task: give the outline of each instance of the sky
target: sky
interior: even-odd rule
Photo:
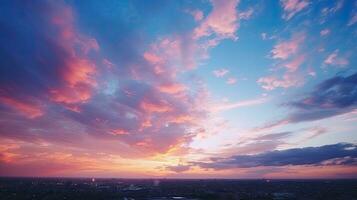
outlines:
[[[162,178],[235,178],[239,179],[262,178],[357,178],[357,2],[346,0],[279,0],[269,1],[247,0],[166,0],[145,1],[87,0],[30,1],[4,0],[0,5],[0,176],[63,177]]]

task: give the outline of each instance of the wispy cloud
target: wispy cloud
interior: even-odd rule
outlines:
[[[330,33],[330,29],[324,29],[320,31],[320,35],[323,36],[325,36],[329,34]]]
[[[310,4],[309,1],[305,0],[281,0],[281,3],[284,10],[283,19],[288,20],[292,18],[295,15],[304,9]]]
[[[212,109],[210,109],[214,112],[219,112],[234,109],[241,107],[252,106],[262,104],[268,101],[268,98],[258,98],[256,99],[248,100],[244,101],[230,102],[226,102],[218,104],[213,105]]]
[[[281,79],[275,76],[270,76],[262,77],[257,80],[257,83],[261,85],[262,88],[269,91],[278,88],[283,88],[296,87],[300,85],[302,85],[303,81],[301,77],[299,77],[299,75],[287,73]]]
[[[237,83],[237,79],[235,78],[233,78],[231,77],[227,79],[226,83],[230,85],[232,85]]]
[[[339,51],[338,49],[334,51],[334,52],[327,56],[325,60],[324,61],[325,64],[329,65],[344,66],[349,64],[349,62],[346,58],[342,57],[341,57],[338,55]]]
[[[352,16],[348,22],[348,24],[346,25],[350,26],[354,25],[357,21],[357,12],[354,12]]]
[[[299,33],[299,34],[292,35],[294,36],[289,40],[280,42],[274,46],[271,52],[272,56],[272,58],[279,59],[283,59],[283,60],[288,58],[292,55],[296,53],[299,49],[300,45],[304,42],[306,36],[302,33]]]
[[[213,73],[216,77],[220,78],[218,77],[222,77],[229,73],[229,70],[228,70],[224,68],[220,69],[218,69],[213,71]]]

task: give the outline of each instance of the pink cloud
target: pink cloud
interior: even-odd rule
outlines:
[[[203,20],[199,27],[196,28],[194,32],[194,37],[199,38],[212,35],[212,34],[216,34],[218,38],[228,38],[237,39],[235,33],[238,28],[238,22],[237,24],[238,16],[236,10],[238,4],[238,0],[228,0],[224,1],[216,0],[212,0],[213,11]]]
[[[205,87],[199,84],[193,84],[192,90],[179,81],[178,76],[189,68],[195,65],[196,52],[201,50],[193,39],[191,34],[169,36],[156,40],[148,49],[142,50],[143,46],[135,46],[136,53],[141,52],[141,58],[128,58],[128,63],[119,61],[115,58],[105,59],[98,55],[99,45],[95,39],[84,36],[77,30],[71,9],[65,5],[63,7],[56,4],[51,11],[47,12],[44,19],[48,19],[50,23],[46,28],[50,29],[49,41],[54,44],[56,56],[57,66],[43,70],[54,69],[55,80],[48,85],[44,84],[44,88],[39,98],[44,98],[52,109],[46,116],[33,120],[26,119],[16,116],[11,112],[3,112],[3,117],[7,119],[1,126],[6,124],[6,128],[2,128],[1,134],[11,138],[10,132],[18,132],[16,136],[21,140],[39,141],[48,143],[52,142],[57,144],[70,143],[76,148],[80,146],[87,150],[88,146],[103,150],[109,149],[116,154],[125,155],[145,156],[166,152],[175,147],[187,144],[194,135],[191,130],[195,129],[199,126],[198,122],[205,118],[208,111],[204,106],[206,100]],[[42,107],[31,101],[19,101],[20,98],[6,99],[0,99],[6,107],[10,107],[29,118],[36,118],[44,114]],[[104,85],[108,88],[111,82],[115,87],[110,95],[98,89]],[[43,60],[45,66],[52,63],[48,61],[51,57],[47,58],[45,53]],[[88,144],[81,143],[89,138],[95,138]],[[72,113],[61,108],[69,109],[77,113]],[[53,77],[42,76],[45,80]],[[24,126],[18,126],[17,123],[24,123]],[[42,130],[35,134],[34,129]],[[126,147],[118,150],[118,146]],[[99,68],[96,63],[104,66]],[[15,123],[15,119],[22,121]],[[129,77],[132,72],[133,77]]]
[[[180,71],[193,69],[196,67],[196,63],[195,58],[196,60],[197,51],[196,44],[188,37],[178,36],[173,37],[167,37],[160,39],[152,44],[150,46],[149,50],[143,54],[144,59],[151,65],[152,65],[156,72],[160,71],[160,73],[164,73],[167,77],[168,74],[170,77],[175,76],[176,71]]]
[[[277,78],[279,77],[274,76],[270,76],[259,78],[257,82],[260,84],[263,89],[268,90],[273,90],[277,88],[283,88],[296,87],[302,85],[303,81],[302,80],[298,75],[289,73],[285,73],[287,74],[284,74],[282,79]]]
[[[271,52],[272,54],[272,58],[278,59],[282,59],[284,60],[288,58],[292,55],[296,53],[297,53],[298,49],[305,39],[305,34],[301,33],[299,34],[295,34],[291,39],[287,41],[283,41],[279,43],[274,46]]]
[[[59,103],[70,104],[88,101],[87,100],[91,97],[92,93],[92,88],[96,85],[96,81],[92,77],[95,73],[95,66],[87,60],[74,58],[69,61],[67,65],[63,70],[61,75],[65,83],[64,85],[50,90],[50,96],[51,100]]]
[[[281,0],[281,3],[284,10],[283,19],[288,20],[290,19],[299,12],[301,11],[309,5],[309,1],[305,0]]]
[[[175,94],[183,91],[186,90],[186,86],[182,84],[176,83],[165,83],[167,84],[162,84],[158,86],[158,89],[159,91],[164,93]]]
[[[186,123],[194,122],[196,120],[193,116],[187,115],[179,115],[171,117],[171,119],[169,119],[169,122],[174,123],[179,123],[177,124]]]
[[[197,20],[197,22],[202,20],[204,16],[204,13],[200,10],[195,10],[191,11],[187,11],[188,13],[192,15],[195,20],[196,22]]]
[[[284,66],[285,67],[287,68],[289,72],[295,72],[305,60],[305,56],[304,55],[300,55],[298,56],[290,61],[290,62],[285,63]]]
[[[155,112],[161,113],[164,112],[168,112],[172,110],[172,108],[168,105],[163,102],[157,103],[150,102],[146,101],[142,101],[140,105],[141,108],[145,111],[150,113]]]
[[[346,58],[340,57],[338,56],[339,50],[335,50],[334,52],[327,56],[325,60],[324,61],[325,64],[329,65],[344,66],[349,64],[349,62]]]
[[[154,54],[149,52],[145,52],[143,56],[144,56],[144,57],[149,63],[153,64],[157,64],[162,63],[164,62],[162,58]]]
[[[230,85],[232,85],[236,83],[238,81],[236,80],[238,79],[234,78],[231,77],[227,79],[226,83]]]
[[[103,59],[102,63],[104,63],[102,64],[109,68],[113,68],[115,66],[112,62],[107,59]]]
[[[125,135],[129,134],[129,132],[123,129],[117,128],[119,129],[112,130],[110,133],[114,135]]]
[[[215,70],[214,69],[213,74],[218,78],[225,76],[228,72],[229,74],[229,70],[228,70],[224,68],[221,69]]]
[[[0,96],[0,101],[1,103],[6,105],[21,113],[23,115],[29,118],[34,118],[42,116],[44,113],[43,109],[38,105],[34,103],[30,102],[21,101],[7,96]]]
[[[278,120],[280,121],[271,122],[260,127],[259,127],[252,129],[252,132],[269,132],[282,127],[290,123],[290,121],[288,120]]]
[[[69,57],[64,60],[64,65],[60,70],[59,74],[63,80],[64,84],[55,88],[51,88],[49,92],[50,99],[55,102],[66,104],[72,104],[84,102],[88,100],[91,97],[94,86],[96,86],[96,80],[93,78],[96,73],[96,65],[86,56],[91,50],[98,51],[99,49],[99,45],[95,39],[86,37],[77,32],[74,26],[74,20],[72,10],[69,6],[64,6],[59,10],[62,12],[54,12],[50,18],[51,24],[58,29],[58,36],[55,38],[59,45],[68,53]],[[73,108],[73,105],[69,106]]]
[[[310,69],[309,67],[307,71],[308,75],[309,75],[313,77],[317,76],[316,75],[316,73],[310,66]]]

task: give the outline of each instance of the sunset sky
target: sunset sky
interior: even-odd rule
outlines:
[[[38,176],[148,178],[357,178],[357,2],[352,0],[275,0],[269,1],[247,0],[165,0],[161,1],[113,0],[24,1],[5,0],[0,3],[0,176]]]

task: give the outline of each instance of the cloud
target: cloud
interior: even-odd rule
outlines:
[[[297,123],[302,122],[319,120],[351,112],[357,107],[357,86],[357,73],[355,73],[345,77],[338,75],[322,82],[316,86],[314,90],[307,94],[303,98],[293,101],[285,103],[284,105],[294,109],[288,116],[283,119],[276,121],[255,129],[257,131],[261,131],[270,130],[291,123]]]
[[[338,1],[334,1],[334,5],[331,7],[324,7],[321,11],[321,17],[320,22],[321,24],[325,23],[328,17],[333,15],[343,7],[344,1],[345,0],[336,0]]]
[[[93,61],[88,58],[87,55],[91,50],[98,51],[99,47],[97,42],[95,39],[84,36],[77,32],[74,26],[74,19],[72,9],[68,6],[63,6],[63,8],[58,10],[49,16],[50,23],[54,28],[58,29],[58,34],[56,39],[58,44],[63,50],[67,51],[67,57],[63,59],[63,65],[59,72],[63,82],[62,86],[50,88],[50,99],[59,103],[70,104],[83,102],[88,100],[92,95],[92,90],[96,85],[96,80],[93,78],[96,73],[96,67]],[[81,50],[76,50],[77,47]]]
[[[299,142],[302,143],[306,141],[310,140],[323,134],[327,133],[327,129],[319,127],[315,127],[307,129],[304,131],[308,133],[307,137],[306,137],[301,141]]]
[[[344,66],[349,64],[349,62],[346,58],[342,57],[339,57],[338,55],[339,51],[338,49],[334,51],[334,52],[327,56],[325,60],[324,61],[325,64],[330,65]]]
[[[305,39],[305,34],[301,33],[291,36],[293,37],[289,40],[280,42],[274,46],[271,52],[272,56],[272,58],[276,59],[280,59],[284,60],[288,58],[292,55],[296,53],[299,49],[300,45],[302,44]]]
[[[299,32],[301,33],[296,33],[288,40],[281,41],[276,44],[271,51],[271,58],[276,59],[283,62],[279,65],[287,70],[280,79],[277,75],[272,75],[259,78],[257,81],[258,85],[259,83],[263,89],[268,90],[273,90],[277,88],[284,88],[297,87],[303,85],[304,80],[302,75],[295,73],[305,61],[305,54],[299,54],[300,49],[301,51],[301,46],[304,41],[306,37],[305,33]]]
[[[281,0],[280,3],[281,3],[284,10],[283,19],[288,20],[290,19],[299,12],[306,8],[310,3],[306,0]]]
[[[354,12],[347,25],[350,26],[354,25],[357,21],[357,12]]]
[[[172,171],[178,173],[179,173],[190,170],[191,166],[189,165],[179,165],[175,166],[168,166],[167,165],[166,170]]]
[[[187,11],[188,13],[192,15],[195,20],[196,21],[198,22],[202,20],[204,16],[204,13],[200,10],[190,10],[192,11]]]
[[[193,129],[197,128],[208,112],[204,106],[207,97],[205,88],[199,83],[190,88],[180,81],[180,75],[194,65],[197,46],[192,39],[191,31],[175,29],[176,33],[160,38],[152,38],[148,35],[142,36],[142,30],[132,29],[133,22],[126,17],[110,18],[106,15],[99,14],[94,18],[81,16],[95,12],[105,14],[111,5],[96,6],[96,2],[81,5],[69,4],[61,1],[29,4],[22,4],[12,1],[0,9],[1,18],[12,18],[1,23],[5,27],[10,27],[0,33],[0,41],[5,45],[0,51],[0,57],[3,63],[0,69],[0,118],[0,136],[28,142],[64,145],[85,150],[95,148],[124,156],[133,155],[140,157],[163,153],[187,143],[194,137]],[[91,12],[74,13],[82,9],[82,5]],[[90,32],[82,24],[94,25]],[[28,15],[18,14],[25,9]],[[110,31],[102,27],[112,27]],[[18,30],[17,26],[24,27]]]
[[[250,19],[253,14],[254,11],[253,8],[250,8],[245,11],[240,12],[238,16],[239,16],[240,19],[246,19],[244,20]]]
[[[332,117],[353,112],[357,107],[357,87],[356,89],[357,81],[357,72],[348,76],[337,75],[318,84],[311,92],[306,94],[303,98],[285,103],[282,105],[287,106],[293,109],[285,118],[272,122],[260,127],[254,128],[253,131],[261,132],[262,131],[269,131],[282,126],[292,123],[296,123],[314,121]],[[317,128],[316,130],[312,130],[313,134],[307,139],[311,139],[323,133],[326,130]]]
[[[34,118],[42,116],[44,114],[44,110],[38,103],[22,101],[15,99],[11,97],[4,96],[0,96],[0,101],[1,103],[14,109],[19,112],[25,116],[30,118]]]
[[[292,132],[282,132],[278,133],[275,133],[267,134],[253,138],[256,140],[277,140],[288,137],[289,136],[293,134]]]
[[[310,147],[298,148],[282,150],[271,151],[263,153],[251,155],[239,155],[233,156],[226,158],[215,158],[211,159],[211,162],[197,162],[192,163],[199,166],[202,168],[210,168],[218,170],[220,169],[241,168],[247,168],[263,166],[288,166],[311,165],[325,165],[329,162],[328,164],[341,165],[356,165],[357,151],[357,145],[348,143],[340,143],[334,144],[321,146],[317,147]],[[338,160],[344,159],[344,162],[331,162],[331,160]]]
[[[257,105],[265,103],[268,99],[266,98],[257,98],[259,99],[245,100],[247,101],[230,102],[226,102],[219,104],[213,105],[212,109],[212,112],[219,112],[234,109],[241,107],[243,107]]]
[[[1,57],[3,61],[0,86],[2,91],[2,97],[8,99],[8,106],[23,107],[29,114],[30,107],[29,102],[19,99],[29,99],[37,104],[49,104],[53,103],[60,104],[69,109],[75,110],[77,105],[89,100],[93,96],[93,91],[97,83],[95,77],[97,70],[95,62],[89,54],[94,54],[99,50],[99,46],[96,40],[81,33],[75,25],[75,20],[72,8],[63,2],[48,2],[40,5],[36,3],[31,6],[27,4],[18,6],[16,2],[8,3],[8,8],[19,6],[29,12],[34,14],[30,16],[24,16],[16,15],[17,11],[11,14],[5,12],[1,12],[5,15],[9,15],[13,20],[17,21],[19,26],[32,26],[27,28],[21,29],[11,28],[13,29],[2,33],[3,43],[7,43],[6,38],[16,38],[16,43],[9,45],[1,52]],[[39,106],[32,104],[32,112],[32,116],[40,116]],[[5,27],[10,24],[11,20],[4,23]],[[35,45],[29,41],[36,41],[39,43]],[[12,104],[9,103],[9,99],[12,99]],[[45,13],[43,9],[47,9]],[[16,77],[12,79],[9,77]]]
[[[324,29],[320,31],[320,35],[323,36],[325,36],[329,34],[330,33],[330,29]]]
[[[229,70],[228,70],[224,68],[221,69],[215,70],[214,69],[213,74],[218,78],[225,76],[228,72],[229,74]]]
[[[179,83],[167,83],[165,84],[166,83],[159,85],[158,88],[159,91],[164,93],[175,94],[185,91],[188,88],[184,85]]]
[[[238,22],[237,24],[238,16],[236,10],[239,0],[229,0],[225,1],[213,0],[211,2],[213,7],[213,11],[203,20],[199,27],[196,28],[194,32],[194,37],[199,38],[209,36],[215,33],[217,37],[221,39],[225,38],[229,38],[236,39],[237,37],[235,33],[238,28]]]
[[[237,80],[238,79],[234,78],[231,77],[227,79],[226,83],[230,85],[236,84]]]
[[[249,132],[249,136],[248,137],[244,137],[240,138],[238,143],[234,145],[229,148],[228,152],[230,152],[230,155],[235,154],[256,154],[268,151],[270,151],[274,150],[280,146],[286,144],[283,140],[293,135],[295,133],[291,132],[285,132],[271,133],[260,135],[253,136],[255,134],[254,130],[253,132]]]
[[[288,119],[291,122],[310,121],[327,118],[345,113],[350,111],[357,106],[357,87],[356,89],[357,82],[357,73],[344,77],[342,76],[336,76],[326,80],[316,86],[314,90],[305,97],[299,100],[288,103],[287,105],[289,105],[296,109],[290,116]]]
[[[316,75],[316,70],[315,72],[313,68],[308,68],[307,72],[308,74],[309,75],[313,77],[317,76]]]
[[[282,79],[277,78],[279,77],[274,76],[270,76],[262,77],[257,80],[257,83],[260,84],[263,89],[271,91],[277,88],[283,88],[296,87],[302,85],[303,81],[298,75],[290,73],[287,73],[283,75]]]
[[[300,55],[294,58],[290,61],[284,64],[284,66],[289,72],[293,72],[297,71],[301,64],[305,62],[305,57],[304,55]]]
[[[261,36],[262,40],[266,40],[267,38],[267,33],[261,33]]]

